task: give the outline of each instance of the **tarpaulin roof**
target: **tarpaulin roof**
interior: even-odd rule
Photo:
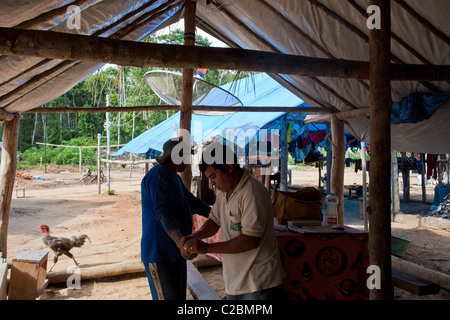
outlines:
[[[368,0],[337,1],[333,0],[244,0],[212,0],[208,1],[197,1],[196,16],[197,26],[233,47],[312,57],[369,61],[367,17]],[[23,0],[3,0],[0,5],[0,26],[63,32],[114,38],[119,31],[126,34],[121,39],[138,41],[149,34],[180,19],[183,14],[184,0],[49,0],[45,1]],[[401,64],[450,65],[450,2],[446,0],[391,0],[391,62]],[[0,108],[12,113],[23,112],[42,105],[60,96],[101,66],[97,63],[46,59],[42,57],[2,56],[0,63]],[[369,107],[369,82],[351,79],[307,77],[278,74],[272,76],[289,90],[313,107],[332,107],[342,111]],[[391,127],[392,147],[399,151],[438,153],[450,153],[449,135],[450,103],[447,102],[438,108],[431,118],[415,123],[396,124]],[[426,93],[431,94],[450,91],[450,83],[446,81],[423,82],[413,81],[393,81],[391,94],[395,103],[413,93]],[[346,120],[346,129],[360,139],[370,143],[369,121],[366,117]],[[79,5],[81,21],[79,28],[73,28],[67,13],[70,5]]]
[[[237,112],[231,114],[210,116],[209,115],[192,114],[191,139],[195,144],[200,144],[214,137],[223,133],[229,128],[231,134],[245,134],[250,139],[254,137],[257,131],[263,128],[270,129],[280,127],[279,123],[273,123],[289,113],[283,112]],[[291,107],[306,106],[303,101],[266,74],[262,73],[228,83],[222,87],[236,96],[241,100],[244,106],[278,106]],[[171,117],[143,133],[118,150],[113,156],[118,156],[124,154],[125,152],[142,155],[147,153],[151,156],[157,155],[162,152],[163,144],[174,135],[174,126],[179,129],[180,117],[180,112],[178,112]],[[245,146],[237,141],[232,141],[241,147]],[[301,121],[301,119],[293,118],[290,120]]]

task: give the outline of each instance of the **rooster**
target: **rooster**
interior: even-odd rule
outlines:
[[[43,241],[54,253],[53,264],[49,271],[50,273],[57,262],[59,257],[63,254],[73,259],[74,263],[78,266],[79,264],[75,259],[72,253],[68,252],[74,247],[81,247],[85,242],[86,238],[91,241],[89,237],[85,234],[81,234],[77,236],[73,236],[69,238],[51,236],[49,233],[50,231],[49,226],[41,224],[40,228],[44,234]]]

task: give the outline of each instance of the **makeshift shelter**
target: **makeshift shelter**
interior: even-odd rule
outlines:
[[[0,6],[0,119],[4,122],[0,209],[1,213],[0,249],[5,257],[9,209],[16,165],[15,160],[20,113],[28,112],[58,97],[105,63],[143,67],[184,67],[184,88],[191,89],[193,68],[215,68],[266,72],[311,106],[310,111],[317,107],[325,114],[319,121],[330,121],[337,151],[332,172],[333,186],[337,194],[342,194],[343,162],[343,127],[361,140],[371,143],[370,220],[369,252],[371,265],[380,266],[382,288],[370,291],[374,299],[392,298],[390,239],[390,150],[436,153],[450,153],[448,118],[450,118],[450,103],[444,101],[430,119],[413,124],[390,125],[392,101],[398,102],[412,93],[433,94],[450,91],[450,51],[449,24],[450,3],[446,0],[436,0],[432,3],[415,0],[358,0],[354,1],[316,0],[295,1],[289,0],[208,1],[174,0],[125,1],[119,0],[75,1],[51,0],[45,2],[6,0]],[[178,19],[183,15],[185,19],[186,46],[159,45],[135,42]],[[195,25],[236,49],[200,48],[194,46]],[[181,127],[190,128],[191,101],[189,90],[185,90],[181,112]],[[52,112],[94,112],[77,108],[73,110],[52,110]],[[121,108],[121,112],[137,110],[132,108]],[[107,107],[96,112],[114,111]]]

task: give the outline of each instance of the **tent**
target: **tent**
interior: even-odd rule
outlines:
[[[367,1],[306,0],[302,1],[280,0],[250,0],[246,1],[197,1],[196,8],[197,26],[232,47],[310,57],[369,61]],[[0,27],[52,31],[113,39],[138,41],[150,34],[181,19],[184,13],[184,0],[126,0],[67,1],[59,0],[49,0],[44,3],[28,0],[4,0],[0,6]],[[28,47],[26,55],[5,55],[1,57],[0,70],[0,108],[10,113],[25,112],[49,102],[58,97],[110,60],[107,56],[94,55],[91,61],[75,61],[78,59],[49,58],[33,56]],[[391,0],[392,29],[391,60],[397,64],[450,65],[450,47],[448,19],[450,4],[447,0],[434,0],[432,5],[425,1],[407,0]],[[312,107],[331,107],[338,111],[356,110],[369,107],[369,84],[366,80],[301,76],[287,73],[271,74],[277,81]],[[450,136],[450,127],[442,122],[450,117],[450,103],[442,103],[431,118],[417,123],[393,124],[391,130],[393,148],[399,151],[434,153],[450,153],[450,145],[446,137]],[[398,102],[412,93],[431,94],[450,91],[449,81],[392,81],[392,100]],[[346,120],[346,130],[362,141],[370,142],[369,120],[363,117]],[[6,44],[12,43],[4,38]]]
[[[313,107],[318,107],[329,113],[332,108],[340,117],[344,112],[347,119],[331,122],[340,134],[345,129],[361,140],[371,143],[371,219],[369,249],[370,263],[381,268],[381,289],[372,289],[372,298],[384,299],[392,297],[390,243],[389,150],[429,153],[450,153],[449,135],[450,103],[448,99],[438,102],[431,117],[415,123],[389,124],[390,100],[397,103],[414,93],[430,96],[450,91],[450,39],[449,26],[450,2],[446,0],[421,1],[417,0],[357,0],[347,1],[325,0],[248,0],[244,1],[228,0],[195,1],[183,0],[50,0],[46,1],[18,0],[3,0],[0,5],[0,119],[5,120],[3,136],[13,141],[20,120],[15,114],[29,111],[57,98],[106,63],[142,67],[208,68],[266,72],[291,92]],[[184,14],[200,28],[229,45],[232,49],[143,44],[137,42],[159,29],[179,20]],[[5,173],[2,178],[5,186],[4,199],[13,192],[14,177]],[[3,138],[5,154],[15,154],[18,142],[8,145]],[[8,218],[10,201],[4,200],[0,212]],[[4,172],[14,172],[16,165],[12,162]],[[0,238],[6,239],[7,223],[2,229]],[[336,176],[342,176],[341,165],[336,165]],[[194,15],[186,14],[195,3]],[[342,152],[334,158],[338,164]]]
[[[237,112],[232,114],[218,115],[208,115],[192,114],[191,142],[198,145],[218,135],[226,137],[231,141],[231,136],[238,138],[230,142],[237,144],[240,148],[244,148],[257,134],[259,130],[264,129],[268,130],[259,138],[264,138],[274,129],[281,130],[281,118],[285,116],[291,124],[296,123],[299,131],[304,125],[301,118],[295,117],[286,112]],[[244,106],[279,106],[290,107],[307,106],[302,100],[290,92],[265,73],[261,73],[235,81],[222,86],[226,90],[237,96]],[[115,152],[112,156],[120,156],[127,152],[140,155],[146,154],[152,157],[161,153],[164,142],[174,136],[174,128],[179,128],[180,112],[178,112],[168,119],[146,131]],[[310,130],[325,129],[325,125],[308,125],[309,129],[305,133]],[[214,96],[210,94],[208,98],[214,101]]]

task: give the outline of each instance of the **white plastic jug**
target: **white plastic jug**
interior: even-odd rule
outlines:
[[[328,226],[337,226],[338,224],[337,210],[337,206],[339,202],[339,197],[335,195],[333,194],[335,193],[331,193],[325,197],[325,201],[327,205],[326,213],[325,218],[325,225]]]

